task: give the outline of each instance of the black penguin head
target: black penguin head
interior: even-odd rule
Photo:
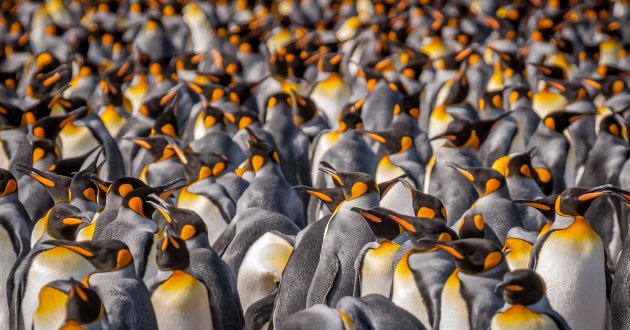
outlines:
[[[548,115],[543,119],[543,123],[549,130],[561,133],[567,128],[574,122],[583,118],[589,117],[594,114],[579,113],[564,111],[555,112]]]
[[[349,104],[344,107],[341,112],[338,123],[339,124],[338,131],[343,132],[354,129],[359,129],[363,128],[363,124],[360,111],[364,101],[363,99],[354,104]]]
[[[92,323],[102,318],[104,314],[104,309],[100,297],[96,291],[73,279],[70,279],[70,290],[68,294],[68,299],[66,307],[66,325],[73,322],[79,325]]]
[[[609,193],[607,185],[595,188],[588,188],[574,187],[568,188],[561,193],[556,199],[554,207],[556,214],[569,217],[583,217],[592,203],[595,199]]]
[[[43,160],[50,160],[51,158],[55,160],[59,159],[61,155],[58,146],[52,140],[46,139],[41,140],[36,140],[30,142],[32,149],[32,159],[33,165]]]
[[[240,111],[233,113],[224,112],[224,116],[229,119],[228,120],[236,126],[238,131],[242,130],[248,127],[255,122],[259,122],[258,116],[255,112],[244,110]]]
[[[504,174],[506,177],[513,176],[523,176],[531,178],[536,175],[532,165],[531,152],[527,152],[510,156],[509,161],[508,159],[506,170]]]
[[[503,110],[503,90],[496,90],[494,91],[486,91],[483,95],[479,102],[478,106],[480,111],[485,111],[490,109],[499,110]]]
[[[459,237],[462,239],[471,238],[484,238],[485,220],[483,214],[479,212],[472,208],[473,212],[468,212],[461,218],[460,223],[458,230]]]
[[[409,135],[405,134],[402,130],[398,129],[392,129],[394,130],[385,131],[373,132],[362,130],[357,130],[361,133],[378,142],[383,145],[384,149],[389,154],[393,154],[402,153],[412,148],[414,143],[413,138]]]
[[[289,94],[282,92],[278,93],[274,93],[267,99],[266,108],[267,116],[269,116],[269,113],[278,112],[278,111],[284,115],[292,113],[293,107],[293,98]]]
[[[512,203],[520,204],[535,208],[542,213],[545,218],[548,222],[553,222],[555,219],[555,204],[558,196],[559,195],[555,194],[550,195],[531,200],[513,200]]]
[[[76,237],[77,231],[80,225],[85,223],[89,225],[91,219],[82,213],[80,209],[70,204],[56,204],[48,213],[45,224],[45,229],[49,236],[55,239],[68,240],[74,240]]]
[[[318,72],[328,72],[339,73],[343,56],[341,53],[328,53],[319,57],[318,64]]]
[[[211,106],[205,106],[200,114],[200,118],[203,122],[204,129],[209,129],[216,126],[216,125],[227,126],[229,121],[224,115],[223,111],[218,108]]]
[[[471,182],[473,186],[481,198],[499,189],[505,185],[505,178],[497,171],[491,168],[479,167],[467,167],[448,162],[446,165],[451,167],[454,169]]]
[[[185,270],[190,265],[190,258],[188,249],[187,249],[185,241],[181,238],[173,236],[167,233],[165,237],[156,243],[156,260],[158,268],[163,271],[168,270]]]
[[[148,187],[145,183],[138,179],[133,177],[122,177],[117,179],[109,185],[105,182],[96,176],[92,176],[92,181],[102,190],[106,190],[108,195],[111,194],[116,196],[122,198],[126,197],[128,193],[134,190]]]
[[[93,265],[97,272],[108,272],[118,270],[124,268],[133,263],[133,257],[127,245],[121,241],[108,239],[101,239],[92,241],[81,241],[77,242],[64,240],[59,240],[47,241],[46,244],[65,248],[74,252],[84,257]]]
[[[151,128],[150,135],[152,136],[161,135],[176,138],[179,134],[176,121],[175,110],[176,105],[171,104],[155,119],[153,127]]]
[[[321,171],[331,176],[336,185],[343,188],[343,192],[346,200],[351,200],[365,195],[372,192],[378,193],[378,187],[373,177],[368,174],[360,172],[340,172],[335,170],[331,167],[321,164],[325,167],[320,167],[320,171]]]
[[[405,95],[399,103],[394,106],[393,112],[394,116],[398,116],[404,114],[406,114],[414,119],[418,119],[420,115],[420,96],[416,93],[410,93],[412,94]]]
[[[339,187],[329,188],[319,188],[303,186],[299,185],[292,188],[296,190],[305,192],[323,202],[326,207],[332,212],[345,200],[345,196],[343,192],[343,188]]]
[[[229,88],[228,96],[231,102],[237,105],[241,105],[245,104],[248,100],[254,96],[257,88],[262,80],[254,82],[238,81],[232,84]]]
[[[47,116],[37,120],[30,129],[29,136],[32,140],[43,140],[47,139],[53,141],[57,138],[63,127],[72,122],[87,110],[87,108],[81,108],[65,115],[53,117]]]
[[[258,172],[263,166],[269,163],[280,164],[280,157],[277,151],[273,147],[272,145],[255,137],[255,135],[250,130],[250,136],[255,139],[249,141],[249,150],[250,154],[247,161],[249,165],[254,172]]]
[[[497,244],[489,240],[476,238],[469,238],[448,242],[436,243],[435,246],[451,255],[457,266],[463,273],[470,274],[476,274],[493,269],[502,263],[504,259],[501,249]]]
[[[472,123],[466,120],[459,119],[455,119],[449,123],[446,131],[439,135],[430,138],[430,140],[443,139],[447,139],[447,145],[458,147],[462,147],[471,146],[476,149],[478,149],[482,141],[480,141],[473,127]]]
[[[229,159],[225,156],[219,155],[211,152],[205,153],[186,152],[185,156],[187,163],[184,167],[187,182],[191,183],[202,180],[209,177],[219,177],[229,165]]]
[[[376,207],[371,210],[365,210],[354,206],[351,211],[358,213],[365,219],[375,236],[379,242],[389,240],[387,241],[392,241],[402,233],[402,230],[400,225],[394,221],[387,219],[388,216],[385,209],[380,207]]]
[[[444,205],[440,200],[440,199],[432,195],[423,193],[423,192],[415,188],[405,179],[400,179],[400,181],[408,191],[410,193],[412,201],[412,205],[415,215],[420,218],[440,218],[447,220],[448,218],[446,209]]]
[[[7,196],[17,192],[18,187],[17,182],[15,178],[11,172],[5,169],[0,169],[0,197]]]
[[[379,208],[371,211],[381,213],[381,218],[391,221],[399,225],[408,235],[416,250],[423,251],[435,248],[435,243],[442,242],[447,242],[458,239],[458,235],[453,230],[447,226],[445,220],[439,219],[421,218],[403,215],[387,209]]]
[[[544,280],[537,273],[532,270],[526,269],[522,269],[509,272],[504,275],[503,281],[495,286],[495,292],[501,294],[504,301],[512,305],[521,305],[526,306],[534,304],[542,299],[545,295],[546,290]]]
[[[619,138],[623,139],[627,141],[628,139],[627,129],[625,123],[623,123],[623,119],[616,115],[612,115],[606,117],[602,119],[599,125],[599,132],[605,132]]]
[[[308,95],[302,95],[293,90],[290,91],[295,99],[294,114],[293,118],[295,126],[299,126],[309,121],[317,115],[318,111],[317,105],[314,102]]]
[[[179,237],[185,241],[199,235],[208,233],[208,227],[196,212],[174,206],[166,202],[157,195],[151,195],[151,201],[148,202],[153,205],[158,212],[154,216],[158,225],[163,231]]]

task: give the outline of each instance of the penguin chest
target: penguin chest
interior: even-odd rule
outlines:
[[[450,275],[443,288],[441,299],[441,304],[440,329],[470,329],[469,315],[469,311],[467,303],[461,292],[462,288],[462,284],[458,276],[459,271],[457,270]]]
[[[524,306],[520,305],[514,305],[505,311],[496,314],[491,321],[491,330],[507,330],[528,329],[551,330],[559,329],[556,323],[548,316],[544,314],[540,314],[536,313]]]
[[[313,182],[315,182],[319,172],[317,168],[322,158],[326,151],[327,151],[339,141],[339,133],[335,132],[329,132],[323,134],[318,140],[316,147],[313,153],[313,158],[312,164],[317,165],[312,167],[311,173],[311,177]]]
[[[548,237],[539,253],[535,271],[541,275],[547,284],[547,295],[551,306],[564,317],[573,329],[601,329],[605,326],[606,310],[606,289],[604,257],[604,247],[602,241],[592,228],[583,220],[575,220],[574,224],[563,230],[555,231]]]
[[[576,178],[576,173],[577,163],[576,152],[575,148],[572,143],[569,143],[565,162],[564,171],[564,179],[567,187],[571,187],[575,186]]]
[[[17,258],[9,234],[4,227],[0,226],[0,263],[5,266],[0,267],[0,283],[6,283],[12,266],[15,262]],[[0,329],[7,329],[3,326],[9,323],[8,316],[9,318],[8,304],[4,303],[0,303]],[[5,301],[6,293],[6,285],[0,285],[0,297],[3,297],[2,301]]]
[[[65,320],[68,297],[66,293],[52,287],[46,286],[41,289],[39,296],[39,302],[33,318],[33,327],[35,330],[42,329],[59,329]]]
[[[102,121],[110,135],[114,137],[117,136],[123,126],[126,122],[126,118],[123,117],[118,113],[113,105],[109,105],[105,107],[105,110],[99,115]]]
[[[71,251],[60,247],[56,247],[40,253],[32,260],[26,279],[26,285],[22,302],[22,315],[26,329],[30,329],[33,316],[39,300],[39,294],[42,287],[55,280],[73,278],[78,279],[82,279],[95,269],[86,259]]]
[[[213,329],[210,299],[207,289],[204,284],[191,275],[183,271],[177,270],[151,294],[151,300],[156,316],[159,329]]]
[[[428,329],[432,328],[429,316],[429,308],[421,294],[412,271],[409,265],[409,258],[413,251],[408,251],[403,257],[397,265],[393,275],[392,288],[392,302],[413,315]]]
[[[254,303],[274,291],[278,286],[282,274],[289,258],[293,251],[293,247],[285,239],[270,232],[267,232],[258,239],[248,250],[241,264],[237,278],[237,288],[241,301],[242,306],[244,313]]]
[[[62,147],[61,150],[62,158],[68,158],[80,156],[88,152],[101,145],[100,141],[96,139],[89,128],[82,126],[76,126],[70,123],[62,129],[59,135]]]
[[[95,217],[89,225],[79,230],[77,234],[76,241],[91,241],[93,237],[97,222],[97,218],[100,213],[96,213]]]
[[[45,228],[45,224],[43,218],[36,222],[33,229],[31,233],[31,241],[30,239],[31,248],[33,248],[37,242],[42,236],[44,233]]]
[[[531,244],[523,240],[517,239],[508,238],[508,240],[511,240],[510,245],[510,249],[506,256],[506,261],[510,270],[524,269],[528,268],[532,246]]]
[[[311,95],[312,100],[316,103],[318,108],[324,112],[334,128],[338,125],[335,120],[338,116],[342,108],[352,95],[352,92],[348,85],[340,78],[332,76],[319,83],[313,91]]]
[[[381,199],[380,206],[390,209],[402,214],[413,216],[413,208],[411,199],[409,198],[409,194],[406,188],[400,184],[396,184],[389,190],[385,196]],[[376,174],[376,182],[382,182],[391,180],[406,173],[402,168],[392,163],[389,157],[384,157],[379,163]]]
[[[377,249],[369,249],[364,256],[361,268],[361,296],[365,296],[371,294],[379,294],[389,298],[391,288],[393,272],[391,265],[394,257],[397,251],[400,246],[394,242],[384,241]]]
[[[224,219],[220,208],[207,198],[201,195],[191,193],[184,189],[180,194],[178,198],[178,207],[188,209],[196,212],[201,217],[208,228],[208,234],[209,242],[212,244],[224,230],[229,225]]]
[[[567,101],[565,97],[560,94],[554,93],[550,91],[546,90],[542,90],[542,91],[534,95],[532,106],[534,111],[538,114],[541,119],[545,117],[554,111],[564,109],[567,105]]]

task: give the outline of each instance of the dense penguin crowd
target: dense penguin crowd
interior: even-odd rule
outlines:
[[[4,0],[0,6],[0,330],[193,329],[441,329],[630,329],[630,152],[627,132],[630,114],[630,0],[451,0],[447,1],[409,0],[231,0],[201,1],[177,0]]]

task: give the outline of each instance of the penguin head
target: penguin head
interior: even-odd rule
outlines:
[[[496,243],[486,239],[471,238],[447,242],[440,242],[435,244],[436,247],[450,254],[458,267],[463,273],[470,274],[476,274],[493,269],[502,263],[504,259],[501,249]]]
[[[363,128],[363,123],[360,111],[363,104],[364,99],[360,99],[357,103],[348,105],[343,108],[339,116],[338,125],[338,131],[343,132],[354,129],[359,129]]]
[[[404,95],[402,99],[399,103],[394,106],[393,112],[394,116],[399,116],[403,114],[406,114],[417,121],[420,116],[420,96],[416,93],[409,93],[411,94]]]
[[[199,115],[199,119],[203,124],[203,128],[206,130],[210,129],[214,127],[224,127],[228,125],[229,121],[224,115],[223,111],[218,108],[208,105],[203,108]]]
[[[558,112],[554,112],[546,116],[543,120],[543,124],[550,130],[559,133],[561,133],[567,128],[574,122],[592,115],[594,114],[590,114],[562,111]]]
[[[30,142],[32,149],[32,163],[36,164],[41,161],[48,160],[52,159],[54,163],[61,157],[61,153],[58,147],[52,140],[48,139],[44,139],[40,140],[36,140]]]
[[[454,169],[471,182],[473,186],[478,193],[480,197],[482,197],[496,191],[505,185],[505,178],[498,172],[492,168],[478,167],[467,167],[448,162],[446,165]]]
[[[46,188],[53,199],[55,203],[69,203],[70,201],[68,192],[72,178],[62,175],[40,171],[32,167],[17,163],[16,170],[29,176]]]
[[[311,98],[307,95],[301,95],[296,91],[292,89],[291,92],[295,100],[294,110],[293,121],[296,126],[299,126],[310,121],[312,119],[317,116],[318,112],[317,106]]]
[[[185,270],[190,265],[190,255],[186,243],[182,238],[171,235],[167,233],[165,237],[156,243],[156,260],[158,268],[163,271],[170,270]]]
[[[444,205],[440,200],[440,199],[432,195],[423,193],[423,192],[415,188],[405,179],[399,179],[403,186],[407,189],[411,196],[414,213],[418,218],[441,218],[445,220],[448,220],[446,209]]]
[[[380,143],[388,154],[397,154],[405,152],[413,147],[414,143],[412,136],[406,134],[403,130],[399,129],[395,129],[384,131],[372,132],[360,129],[359,132],[376,141]]]
[[[179,134],[176,121],[175,110],[175,105],[168,106],[155,120],[152,129],[151,127],[150,135],[152,136],[161,135],[170,137],[177,138]]]
[[[254,133],[248,129],[250,136],[254,139],[249,141],[249,156],[246,162],[246,166],[250,167],[254,172],[258,172],[261,168],[267,164],[273,164],[280,165],[280,157],[278,153],[272,145],[255,137]]]
[[[343,59],[343,55],[340,53],[328,53],[320,56],[317,65],[318,72],[329,73],[341,73],[341,63]]]
[[[138,179],[133,177],[122,177],[117,179],[110,184],[108,184],[102,180],[96,175],[93,175],[91,178],[93,183],[97,185],[101,190],[105,190],[108,196],[110,195],[115,196],[122,199],[122,198],[126,197],[128,193],[134,190],[148,187],[145,183]]]
[[[155,211],[155,207],[148,202],[150,194],[154,193],[154,189],[150,187],[133,190],[126,195],[122,200],[118,218],[122,218],[126,221],[133,223],[135,230],[153,233],[157,232],[157,225],[152,219],[152,215]]]
[[[436,243],[443,242],[448,242],[459,239],[457,234],[451,228],[447,226],[445,221],[441,219],[420,218],[411,216],[403,215],[388,209],[379,208],[371,211],[379,213],[382,219],[391,221],[399,225],[407,234],[414,246],[415,250],[424,251],[434,249]]]
[[[596,91],[598,91],[607,99],[619,94],[624,93],[630,92],[630,87],[627,83],[622,77],[618,76],[607,76],[601,79],[584,78],[580,80],[586,85],[595,88]]]
[[[266,108],[265,106],[266,115],[265,121],[274,121],[274,118],[283,117],[287,116],[292,115],[293,111],[293,98],[289,94],[282,92],[273,94],[267,99]]]
[[[66,318],[64,327],[61,329],[71,329],[70,325],[90,324],[103,318],[105,311],[104,307],[98,294],[95,290],[90,288],[79,282],[71,278],[70,281],[70,290],[68,294],[68,299],[66,307]]]
[[[322,166],[319,170],[331,176],[336,186],[343,188],[343,192],[346,200],[352,200],[361,197],[370,193],[379,193],[378,186],[372,176],[368,174],[360,172],[344,172],[336,171],[326,163],[322,161]]]
[[[367,210],[356,207],[352,207],[351,211],[355,212],[362,216],[366,221],[376,238],[378,242],[387,241],[392,241],[402,233],[402,230],[400,225],[394,221],[388,220],[386,210],[380,207],[376,207],[371,210]]]
[[[466,212],[462,218],[461,217],[460,224],[458,230],[458,234],[461,239],[472,238],[484,238],[485,220],[484,216],[481,212],[471,209],[472,212]]]
[[[583,217],[590,206],[595,199],[609,193],[608,186],[600,186],[602,187],[590,188],[572,187],[566,189],[557,197],[554,206],[555,213],[561,216],[572,217]]]
[[[89,241],[79,241],[79,242],[59,240],[47,241],[46,244],[66,248],[86,258],[93,266],[97,272],[108,272],[120,270],[130,265],[133,270],[133,257],[131,252],[126,244],[120,240],[104,239]]]
[[[447,139],[447,146],[455,147],[459,148],[464,147],[471,147],[478,149],[488,136],[493,125],[499,120],[510,113],[506,113],[494,119],[487,121],[479,121],[471,122],[467,120],[459,119],[455,119],[450,122],[445,132],[429,139],[430,141],[438,139]]]
[[[107,159],[107,157],[103,158],[100,162],[97,162],[100,155],[103,149],[95,151],[96,155],[90,164],[86,164],[85,168],[74,174],[69,189],[69,198],[71,201],[80,200],[97,203],[97,194],[99,190],[99,186],[94,183],[92,179],[94,175],[98,175],[99,174]]]
[[[225,156],[216,154],[211,152],[203,153],[186,152],[185,156],[187,163],[184,167],[187,182],[191,183],[205,179],[209,177],[219,177],[229,165],[229,159]]]
[[[260,123],[257,114],[251,111],[242,110],[232,113],[224,112],[224,116],[233,124],[235,125],[238,132],[250,126],[253,122]]]
[[[599,124],[599,132],[604,132],[612,135],[623,140],[628,141],[628,137],[626,125],[622,123],[623,119],[619,118],[619,116],[615,115],[610,115],[612,116],[607,116],[602,119]]]
[[[237,105],[244,105],[256,95],[256,91],[258,87],[262,80],[258,81],[252,82],[238,81],[230,85],[228,89],[228,96],[231,102]]]
[[[66,115],[53,117],[49,116],[41,118],[34,123],[29,131],[29,137],[33,140],[41,140],[48,139],[53,141],[57,138],[63,127],[69,124],[79,117],[88,108],[80,108]]]
[[[294,186],[293,189],[305,192],[323,202],[330,211],[334,212],[341,203],[345,200],[345,196],[343,192],[343,188],[339,187],[329,188],[321,188],[309,187],[300,185],[298,186]]]
[[[208,228],[200,216],[194,211],[177,207],[167,203],[157,196],[152,196],[152,201],[149,202],[154,205],[164,221],[158,219],[159,226],[163,232],[167,232],[182,239],[182,240],[187,241],[193,238],[198,237],[203,235],[207,241]]]
[[[74,240],[79,226],[83,224],[90,224],[91,220],[87,215],[83,214],[79,208],[69,204],[56,204],[48,213],[45,219],[45,229],[48,235],[54,239],[67,240]]]
[[[512,203],[520,204],[535,208],[541,213],[542,213],[545,218],[548,222],[553,222],[555,219],[555,205],[558,195],[556,194],[546,196],[542,197],[531,200],[513,200]]]
[[[488,112],[494,110],[502,111],[503,107],[503,97],[504,89],[499,89],[501,90],[486,91],[480,99],[479,102],[478,107],[481,112]]]
[[[0,169],[0,198],[16,193],[18,188],[17,181],[11,172],[5,169]]]
[[[514,305],[521,305],[526,306],[531,305],[541,300],[545,295],[546,287],[543,279],[535,271],[528,269],[521,269],[508,272],[504,276],[502,282],[496,285],[494,291],[502,295],[503,300],[509,304]]]

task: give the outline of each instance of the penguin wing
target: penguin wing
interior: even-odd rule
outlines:
[[[212,248],[220,255],[218,256],[223,256],[228,247],[236,235],[236,225],[237,223],[233,221],[228,225],[217,239],[212,243]]]
[[[21,303],[26,289],[27,281],[27,276],[32,262],[36,255],[50,247],[43,243],[44,244],[39,244],[26,255],[16,261],[9,275],[7,282],[7,296],[10,314],[9,317],[10,329],[18,329],[23,328],[21,313]]]
[[[314,275],[307,296],[306,307],[310,307],[317,304],[326,304],[327,297],[334,283],[341,265],[339,260],[336,255],[329,253],[326,258],[322,258]]]
[[[375,242],[370,242],[365,245],[360,251],[355,261],[354,267],[355,269],[355,274],[354,287],[353,296],[358,297],[362,296],[360,291],[362,278],[361,273],[362,267],[365,256],[370,249],[374,249],[378,248],[379,244]]]
[[[276,288],[268,295],[260,299],[251,305],[247,310],[245,314],[245,329],[262,329],[265,323],[271,321],[271,317],[276,296],[277,296],[279,290],[280,289]]]

